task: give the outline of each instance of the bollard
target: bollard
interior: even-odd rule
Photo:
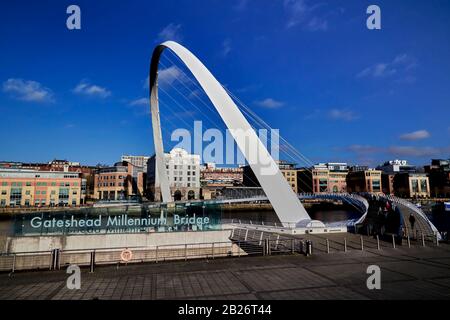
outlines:
[[[234,238],[234,234],[235,230],[233,227],[232,232],[230,238],[233,239]]]
[[[410,237],[408,233],[407,238],[408,248],[411,248]]]
[[[347,241],[345,237],[344,240],[344,252],[347,252]]]
[[[311,240],[308,240],[307,243],[307,256],[310,255],[314,254],[313,253],[313,245]]]
[[[212,259],[216,258],[215,257],[214,251],[215,247],[214,242],[212,244]]]
[[[156,246],[155,258],[155,262],[158,263],[158,246]]]
[[[395,242],[395,238],[393,233],[392,236],[392,243],[394,250],[396,247]]]
[[[185,256],[185,261],[187,261],[187,244],[185,244],[184,254]]]
[[[246,231],[244,241],[247,241],[248,235],[248,231],[250,230],[246,229]]]
[[[90,273],[93,273],[95,268],[95,250],[91,252],[90,259]]]
[[[361,247],[361,251],[365,250],[364,249],[364,241],[362,236],[360,237]]]
[[[423,232],[421,233],[422,241],[422,246],[425,247],[425,240]]]
[[[438,233],[436,233],[436,246],[439,246],[439,242]]]
[[[296,240],[292,239],[291,240],[291,253],[294,254],[295,250],[295,242],[294,241]]]
[[[13,259],[12,269],[11,273],[14,273],[15,272],[16,258],[16,254],[14,254]]]
[[[327,238],[326,241],[327,252],[329,255],[330,251],[329,241]]]
[[[377,242],[377,250],[380,250],[380,246],[379,235],[376,236]]]
[[[277,237],[275,245],[275,250],[279,249],[278,248],[279,241],[280,237],[280,235],[277,235]]]

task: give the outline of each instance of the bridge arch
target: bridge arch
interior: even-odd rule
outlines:
[[[155,48],[152,55],[149,76],[150,104],[156,160],[156,171],[159,177],[162,199],[165,203],[173,201],[165,168],[163,145],[159,112],[158,89],[158,68],[161,55],[165,49],[169,49],[180,58],[196,79],[210,100],[229,130],[241,152],[249,163],[257,179],[267,196],[281,222],[286,223],[298,223],[304,226],[308,225],[311,219],[296,195],[281,173],[277,165],[244,116],[222,86],[200,60],[187,49],[174,41],[166,41]],[[250,141],[256,141],[259,154],[257,163],[253,163],[250,149],[245,147],[245,141],[236,138],[235,130],[244,130],[250,133]],[[264,170],[269,166],[272,174],[264,174]]]

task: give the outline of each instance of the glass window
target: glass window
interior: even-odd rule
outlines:
[[[26,186],[31,186],[31,182],[26,182]]]
[[[418,181],[417,179],[413,179],[411,182],[412,190],[412,192],[416,193],[419,192],[419,188]]]
[[[427,181],[426,179],[421,179],[420,188],[421,188],[421,192],[425,192],[426,193],[428,192]]]
[[[7,186],[9,184],[6,182],[2,182],[2,186]]]
[[[381,191],[381,185],[380,180],[375,179],[377,180],[372,180],[372,190],[375,192],[377,192]]]

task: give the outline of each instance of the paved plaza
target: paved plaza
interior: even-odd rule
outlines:
[[[81,290],[70,290],[66,288],[67,275],[64,270],[54,271],[19,272],[11,275],[0,273],[0,299],[224,299],[363,299],[450,299],[450,248],[447,244],[436,247],[418,247],[408,248],[404,246],[395,249],[384,247],[380,250],[371,247],[364,251],[352,250],[345,252],[335,252],[328,254],[318,254],[308,257],[297,254],[289,255],[261,256],[175,262],[98,267],[93,274],[87,269],[82,269]],[[369,276],[366,272],[368,265],[378,265],[381,269],[381,290],[367,290],[366,281]]]

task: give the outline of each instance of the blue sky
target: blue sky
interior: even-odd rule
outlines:
[[[280,134],[313,162],[340,161],[373,165],[394,158],[405,158],[416,164],[427,164],[431,157],[450,157],[450,4],[447,0],[423,1],[371,1],[233,0],[124,1],[18,1],[0,3],[0,159],[11,161],[47,161],[58,157],[87,164],[112,163],[119,160],[121,154],[153,154],[153,146],[148,106],[141,101],[148,95],[145,85],[150,56],[155,45],[165,40],[176,40],[196,54],[218,79],[274,128],[280,128]],[[66,28],[66,7],[71,4],[80,5],[82,14],[82,30],[70,31]],[[380,5],[382,17],[382,30],[366,29],[366,7],[371,4]],[[172,119],[175,126],[183,126],[178,117]],[[193,122],[194,115],[186,121]]]

